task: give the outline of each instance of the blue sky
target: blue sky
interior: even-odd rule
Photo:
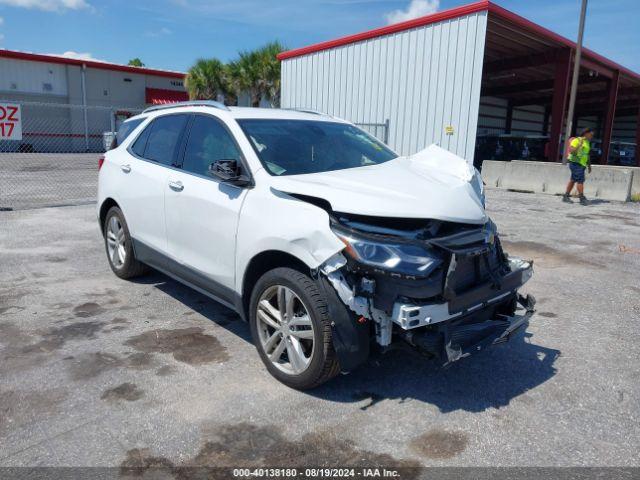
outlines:
[[[139,57],[150,67],[185,71],[197,58],[214,56],[229,61],[239,50],[254,48],[276,38],[292,49],[293,48],[384,25],[392,21],[470,3],[465,0],[113,0],[0,0],[0,47],[31,52],[82,55],[118,63],[126,63],[130,58]],[[586,46],[640,73],[640,0],[590,0],[585,39]],[[576,38],[580,0],[497,0],[498,4],[572,39]]]

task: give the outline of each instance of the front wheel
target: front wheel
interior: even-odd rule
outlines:
[[[284,384],[297,389],[308,389],[318,386],[332,378],[339,373],[339,366],[332,342],[331,322],[329,318],[326,299],[312,279],[299,271],[288,268],[277,268],[268,272],[259,279],[252,292],[250,304],[250,324],[253,340],[263,362],[271,374]]]

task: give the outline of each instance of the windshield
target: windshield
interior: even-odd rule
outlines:
[[[263,119],[246,119],[237,121],[251,143],[265,169],[272,175],[291,175],[315,173],[359,167],[384,163],[398,156],[376,139],[352,125],[334,122],[297,120]]]

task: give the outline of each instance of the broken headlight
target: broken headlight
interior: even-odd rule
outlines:
[[[334,229],[334,232],[346,246],[344,253],[357,262],[370,268],[375,271],[379,271],[383,273],[394,273],[414,277],[428,277],[442,262],[442,258],[435,252],[425,247],[419,245],[360,237],[350,232]]]

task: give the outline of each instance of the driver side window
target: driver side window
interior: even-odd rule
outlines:
[[[186,147],[184,159],[182,167],[185,171],[201,175],[206,175],[211,164],[219,160],[235,160],[240,162],[241,156],[240,152],[233,139],[229,133],[218,120],[210,116],[196,115],[192,125]]]

